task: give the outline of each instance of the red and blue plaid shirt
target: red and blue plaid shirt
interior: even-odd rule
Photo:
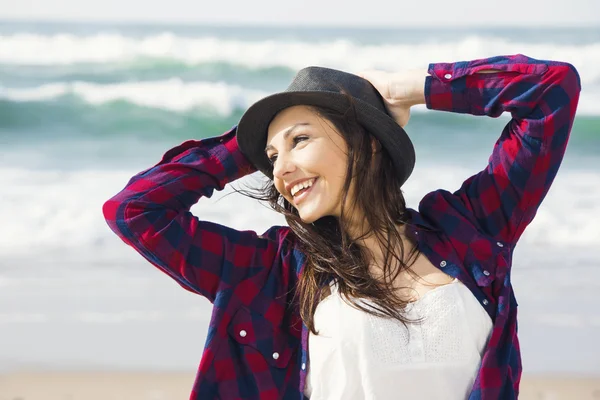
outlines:
[[[186,289],[209,298],[214,307],[205,348],[190,399],[302,399],[309,359],[307,350],[308,332],[291,300],[305,260],[289,227],[277,226],[260,235],[250,231],[239,231],[214,223],[199,220],[188,210],[203,196],[209,197],[229,183],[255,170],[239,150],[234,129],[222,136],[199,141],[188,141],[168,151],[157,165],[133,177],[123,190],[104,204],[103,212],[111,229],[150,262],[173,278]],[[512,116],[496,143],[486,169],[469,178],[455,193],[439,190],[427,194],[419,204],[419,210],[409,210],[412,217],[410,234],[416,237],[420,251],[435,265],[465,284],[492,318],[494,326],[469,399],[517,399],[522,367],[517,332],[517,305],[511,283],[511,257],[517,241],[534,216],[555,177],[563,157],[576,111],[581,82],[574,67],[566,63],[535,60],[521,54],[464,62],[431,64],[425,84],[426,105],[430,109],[495,117],[509,111]],[[481,70],[497,70],[490,74],[477,74]]]

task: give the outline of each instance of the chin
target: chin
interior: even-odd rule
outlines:
[[[303,212],[302,210],[298,210],[299,215],[303,222],[309,224],[313,223],[319,219],[323,216],[321,212],[315,212],[315,210],[308,210]]]
[[[313,210],[298,210],[299,216],[304,223],[311,224],[320,219],[326,217],[339,217],[336,213],[321,209]]]
[[[300,204],[296,209],[300,218],[304,223],[311,224],[320,219],[324,217],[331,216],[337,216],[335,209],[331,203],[326,202],[313,201],[318,199],[311,199],[312,201],[305,202]]]
[[[300,217],[303,223],[310,224],[318,220],[321,217],[311,215],[305,216],[301,214],[300,213]]]

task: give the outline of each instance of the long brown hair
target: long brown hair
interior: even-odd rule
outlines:
[[[273,181],[269,180],[257,193],[243,193],[254,198],[265,201],[277,212],[283,214],[298,243],[299,248],[306,256],[306,263],[298,283],[296,294],[302,320],[313,334],[317,334],[314,323],[314,314],[319,301],[329,293],[328,283],[335,279],[341,296],[351,305],[370,314],[397,319],[403,323],[410,322],[401,314],[408,302],[398,296],[392,283],[401,271],[405,271],[418,257],[418,248],[414,245],[407,254],[397,226],[409,224],[405,200],[391,158],[376,138],[358,123],[352,102],[345,113],[319,107],[312,107],[315,112],[340,132],[348,147],[348,165],[341,198],[342,204],[341,218],[326,216],[310,224],[302,221],[297,211],[276,189]],[[347,202],[352,182],[356,189],[350,204],[360,209],[370,230],[357,239],[349,236],[345,217],[350,211],[344,207]],[[375,279],[369,271],[370,253],[356,243],[367,236],[374,236],[383,250],[384,260],[381,277]],[[359,298],[367,302],[356,302],[351,300]]]

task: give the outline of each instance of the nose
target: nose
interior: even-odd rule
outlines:
[[[281,179],[287,174],[294,171],[296,167],[294,163],[287,157],[281,154],[279,154],[275,163],[273,173],[274,177]]]

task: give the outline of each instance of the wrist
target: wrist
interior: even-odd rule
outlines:
[[[394,102],[399,105],[404,105],[408,107],[420,104],[425,104],[425,83],[426,79],[429,75],[427,69],[413,69],[411,70],[405,70],[392,74],[390,85],[390,94]]]

